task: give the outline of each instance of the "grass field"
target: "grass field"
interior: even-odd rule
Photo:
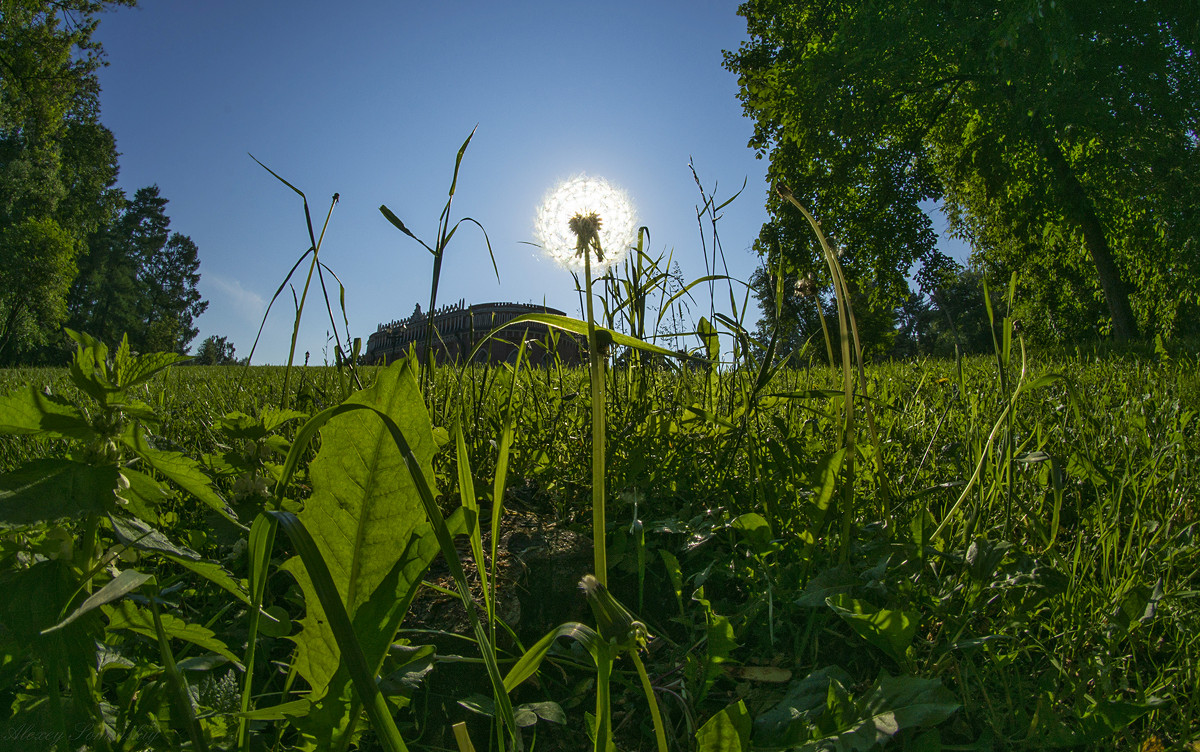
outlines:
[[[619,749],[1195,749],[1200,738],[1200,542],[1197,538],[1200,381],[1194,357],[1060,359],[1022,364],[1017,356],[867,366],[848,406],[842,372],[825,367],[802,371],[611,368],[606,380],[607,585],[531,581],[495,568],[508,521],[516,517],[593,541],[590,381],[587,368],[439,367],[425,390],[412,363],[374,369],[294,368],[284,395],[284,368],[174,367],[168,357],[108,353],[84,342],[75,368],[0,373],[0,442],[3,579],[0,737],[33,749],[413,749],[591,748],[596,733],[609,734]],[[505,622],[512,600],[565,592],[584,623]],[[452,623],[402,621],[411,603],[448,594],[473,606]]]

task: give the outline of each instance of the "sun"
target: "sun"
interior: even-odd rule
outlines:
[[[579,238],[576,232],[583,227],[595,232],[600,244],[600,256],[592,251],[591,262],[594,269],[601,269],[620,263],[637,240],[637,220],[635,210],[627,193],[604,179],[581,174],[561,182],[547,193],[539,206],[535,221],[535,236],[538,243],[549,256],[562,266],[576,273],[584,272],[585,258],[578,250]]]

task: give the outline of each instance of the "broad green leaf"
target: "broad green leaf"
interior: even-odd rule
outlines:
[[[398,699],[410,699],[412,694],[420,688],[425,679],[433,669],[437,658],[435,645],[405,645],[393,644],[390,649],[390,656],[393,662],[390,666],[393,670],[387,676],[380,679],[379,684],[381,691],[394,701]]]
[[[269,432],[274,431],[289,422],[299,419],[305,419],[309,416],[301,411],[290,409],[280,409],[269,407],[263,409],[259,416],[259,421],[263,429]]]
[[[277,705],[234,714],[240,718],[259,721],[277,721],[305,717],[309,713],[312,703],[309,699],[300,699]]]
[[[905,652],[911,643],[919,624],[919,614],[912,612],[885,609],[873,610],[865,604],[845,594],[839,594],[826,599],[827,604],[862,637],[902,665],[906,662]]]
[[[1102,488],[1112,484],[1111,474],[1095,464],[1091,458],[1081,450],[1075,450],[1069,458],[1067,465],[1067,473],[1076,478],[1089,480],[1095,485]]]
[[[458,705],[474,713],[487,717],[494,717],[495,713],[495,705],[493,700],[489,697],[476,693],[474,693],[464,698],[458,700]]]
[[[228,413],[220,418],[219,422],[223,433],[230,438],[251,440],[256,441],[266,437],[272,431],[293,420],[307,418],[308,414],[295,410],[269,407],[262,409],[257,419],[245,413],[236,411]]]
[[[396,444],[383,422],[369,410],[352,410],[330,418],[322,430],[321,449],[308,470],[314,491],[299,516],[328,569],[350,619],[387,583],[386,597],[394,599],[399,573],[395,571],[425,515],[413,481]],[[433,486],[432,460],[434,445],[431,426],[409,361],[401,361],[380,372],[373,387],[357,392],[347,402],[371,406],[392,418],[406,436],[428,484]],[[320,697],[341,664],[339,648],[308,574],[298,558],[292,558],[283,567],[298,579],[308,608],[298,635],[296,668]],[[376,670],[395,632],[384,633],[402,614],[391,613],[361,636],[368,665]]]
[[[343,665],[381,740],[390,752],[402,752],[406,747],[396,727],[390,711],[377,683],[376,673],[369,669],[359,641],[325,559],[303,523],[291,512],[272,511],[268,512],[287,534],[302,561],[310,592],[317,596],[306,604],[309,615],[318,607],[325,615]],[[327,683],[320,704],[296,723],[309,741],[319,744],[321,748],[329,748],[353,719],[345,709],[350,701],[350,686]]]
[[[710,602],[703,597],[702,589],[698,589],[697,594],[693,596],[694,601],[700,605],[705,615],[706,625],[705,684],[706,688],[721,674],[721,664],[729,660],[734,650],[738,647],[732,623],[728,617],[718,614],[713,610]]]
[[[180,671],[191,671],[208,672],[220,667],[229,663],[228,659],[215,653],[211,653],[179,660],[176,664],[176,668]]]
[[[264,435],[262,429],[252,416],[240,411],[234,411],[225,414],[218,421],[221,430],[228,438],[256,440]]]
[[[120,371],[116,376],[118,384],[121,388],[126,390],[150,380],[158,373],[179,362],[190,360],[190,356],[173,353],[160,352],[131,357],[126,363],[122,363]]]
[[[366,656],[375,662],[368,665],[378,672],[410,604],[417,593],[422,579],[441,549],[428,521],[422,521],[413,531],[402,554],[368,599],[362,603],[353,617],[354,627]],[[457,536],[466,532],[466,514],[459,508],[445,520],[452,536]]]
[[[545,635],[525,652],[504,678],[504,688],[509,693],[535,673],[556,640],[562,637],[568,637],[577,641],[595,658],[598,650],[607,649],[607,645],[591,627],[575,622],[569,622],[560,625]]]
[[[198,462],[179,452],[169,452],[156,449],[150,446],[141,431],[132,425],[123,438],[125,444],[154,469],[233,523],[240,526],[236,516],[212,486],[210,480],[203,472]]]
[[[715,363],[719,360],[720,352],[720,348],[718,332],[706,318],[701,317],[697,326],[697,334],[700,338],[705,349],[706,357],[710,363]]]
[[[259,632],[265,636],[278,638],[288,636],[292,630],[292,624],[287,612],[283,607],[276,605],[264,609],[263,614],[266,618],[260,618],[259,627]]]
[[[103,405],[107,403],[108,395],[121,390],[109,378],[107,363],[108,347],[88,334],[64,328],[64,332],[78,343],[70,368],[70,375],[73,383],[81,390]]]
[[[886,744],[902,730],[935,726],[950,717],[960,707],[952,693],[935,680],[912,677],[885,677],[878,680],[867,695],[857,703],[858,709],[857,718],[851,723],[843,725],[833,733],[810,741],[798,749],[804,752],[868,752]]]
[[[116,536],[124,544],[141,550],[170,555],[179,558],[199,560],[203,557],[188,547],[170,541],[161,531],[139,520],[110,515],[109,521]]]
[[[129,483],[127,488],[118,488],[117,494],[121,500],[117,503],[124,511],[149,524],[157,524],[159,520],[159,506],[171,497],[171,493],[161,483],[145,473],[123,467],[119,472]]]
[[[172,614],[164,612],[160,614],[163,630],[168,637],[185,641],[224,657],[240,669],[244,668],[238,659],[221,640],[215,637],[215,632],[197,624],[190,624]],[[152,611],[140,608],[126,599],[112,606],[102,606],[103,611],[109,620],[109,629],[125,629],[156,640],[157,636]]]
[[[62,620],[65,607],[79,595],[79,579],[68,561],[45,560],[26,568],[0,571],[0,634],[9,655],[38,657],[45,665],[55,664],[64,673],[68,665],[97,666],[97,638],[102,636],[103,626],[99,612],[90,611],[63,628],[46,634],[41,632]]]
[[[249,593],[243,581],[237,579],[227,570],[217,562],[206,560],[197,560],[167,555],[165,556],[185,568],[216,585],[245,604],[250,605]]]
[[[210,581],[249,606],[250,600],[246,587],[217,562],[206,560],[197,553],[186,547],[169,540],[164,534],[140,520],[110,516],[109,519],[117,538],[127,545],[138,549],[157,553]]]
[[[101,588],[86,599],[70,614],[57,624],[42,631],[43,635],[59,630],[85,614],[104,605],[119,600],[153,578],[153,576],[130,569],[121,572]]]
[[[832,666],[814,671],[804,678],[792,681],[784,698],[772,708],[758,716],[754,721],[754,738],[757,745],[768,747],[789,747],[805,742],[810,736],[808,729],[824,711],[831,683],[835,681],[845,686],[852,683],[851,677],[840,667]]]
[[[769,524],[763,516],[757,513],[751,512],[743,514],[736,518],[730,523],[731,527],[741,532],[747,543],[755,553],[760,556],[779,550],[779,545],[775,540]]]
[[[564,725],[568,722],[565,713],[562,708],[557,702],[549,701],[522,704],[519,709],[533,712],[537,717],[552,723]]]
[[[0,434],[40,434],[50,437],[61,437],[86,441],[95,438],[95,433],[86,419],[76,406],[63,398],[44,394],[31,384],[27,388],[15,390],[0,397]]]
[[[1116,733],[1150,711],[1161,709],[1169,703],[1161,698],[1151,697],[1144,702],[1100,700],[1091,706],[1079,720],[1078,729],[1062,723],[1047,727],[1040,742],[1047,747],[1091,747],[1111,738]]]
[[[677,557],[665,548],[659,548],[658,552],[663,562],[677,600],[677,604],[682,615],[684,608],[682,599],[683,587],[683,577],[681,567]]]
[[[684,413],[680,421],[682,425],[687,425],[697,422],[702,422],[712,424],[718,427],[718,433],[723,433],[736,427],[730,420],[711,411],[705,409],[700,405],[689,405],[684,408]]]
[[[27,525],[60,518],[102,514],[114,505],[118,471],[115,465],[94,466],[63,459],[36,459],[11,472],[0,476],[0,525]]]
[[[751,718],[743,700],[727,707],[709,719],[696,733],[698,752],[750,752],[750,742]]]
[[[503,691],[503,678],[499,670],[489,636],[478,616],[451,531],[435,499],[429,478],[429,460],[421,461],[420,456],[428,457],[428,450],[422,452],[416,451],[394,419],[373,405],[349,401],[317,414],[298,430],[292,449],[282,466],[281,479],[290,478],[297,468],[301,455],[317,431],[334,417],[360,411],[373,413],[382,420],[394,445],[399,449],[410,478],[413,482],[421,505],[430,523],[434,534],[454,580],[477,643],[481,646],[483,661],[498,704],[498,715],[514,744],[519,742],[508,695]],[[277,487],[276,498],[282,502],[282,483]],[[384,713],[384,709],[368,706],[368,712]],[[397,363],[410,372],[408,379],[415,382],[411,375],[411,366]],[[423,402],[417,397],[421,415],[425,416]],[[432,441],[430,431],[423,441]],[[391,720],[381,716],[382,722]],[[318,554],[316,559],[324,563]]]
[[[846,449],[844,447],[822,457],[812,478],[814,495],[811,501],[811,509],[809,515],[812,527],[810,532],[814,537],[819,534],[823,527],[838,486],[838,479],[845,456]]]

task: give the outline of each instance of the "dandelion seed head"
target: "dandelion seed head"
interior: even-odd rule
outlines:
[[[598,591],[600,587],[599,582],[595,576],[591,574],[584,575],[579,584],[580,589],[584,591],[585,596],[594,596]]]
[[[599,178],[578,175],[560,183],[547,193],[539,206],[535,220],[535,237],[537,242],[550,257],[569,270],[579,272],[584,271],[585,259],[578,249],[580,236],[594,232],[599,241],[602,255],[598,257],[593,247],[591,261],[596,270],[621,262],[636,240],[637,220],[633,205],[626,192]]]

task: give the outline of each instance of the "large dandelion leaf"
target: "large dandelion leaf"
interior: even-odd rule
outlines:
[[[354,626],[369,666],[377,671],[407,605],[406,591],[415,583],[396,575],[407,568],[400,560],[411,557],[410,538],[424,531],[425,513],[400,452],[380,418],[369,410],[354,410],[332,418],[322,431],[320,452],[309,467],[313,492],[299,516],[323,557]],[[369,405],[391,417],[403,432],[429,485],[433,487],[432,458],[435,447],[430,423],[411,367],[406,360],[381,371],[375,385],[352,396],[347,402]],[[324,695],[340,665],[340,651],[302,562],[297,556],[283,566],[297,579],[304,593],[307,607],[301,631],[294,639],[297,645],[296,668],[312,687],[314,699]],[[395,609],[383,614],[376,605],[363,611],[364,620],[355,617],[376,595],[375,604],[382,598],[395,604]]]

